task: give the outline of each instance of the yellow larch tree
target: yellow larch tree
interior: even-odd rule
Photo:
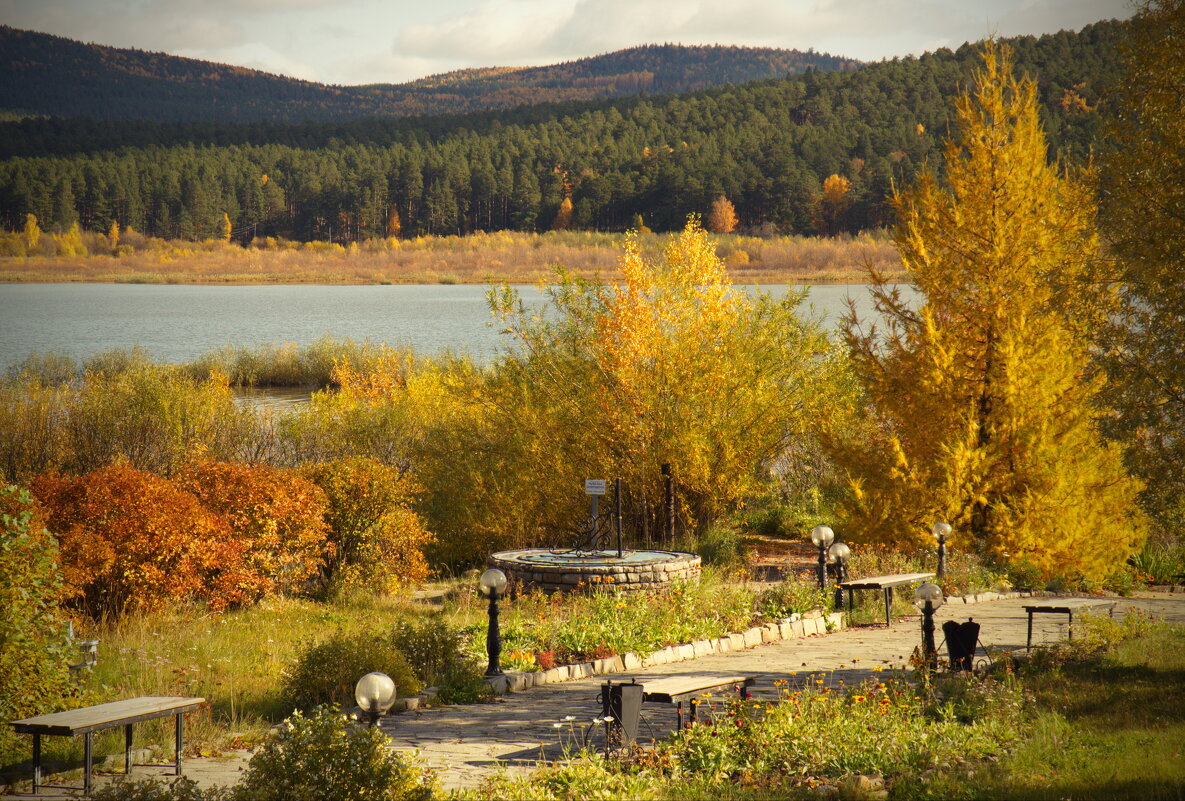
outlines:
[[[837,444],[837,454],[850,473],[854,499],[846,511],[848,529],[870,540],[905,546],[926,543],[932,522],[942,519],[955,526],[954,546],[973,550],[998,561],[1027,564],[1045,577],[1103,579],[1141,544],[1144,522],[1134,503],[1140,485],[1126,475],[1118,448],[1100,438],[1094,398],[1102,383],[1089,362],[1090,340],[1115,304],[1097,252],[1093,199],[1086,186],[1048,164],[1032,81],[1013,77],[1007,49],[989,42],[982,70],[957,102],[958,134],[945,148],[945,183],[925,172],[912,189],[895,194],[900,219],[896,244],[922,302],[915,310],[899,291],[875,276],[874,295],[885,329],[864,329],[851,311],[846,336],[877,423],[877,437]]]

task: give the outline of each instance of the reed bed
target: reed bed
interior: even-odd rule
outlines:
[[[620,279],[618,262],[624,235],[589,232],[553,232],[543,233],[493,232],[460,236],[370,240],[345,246],[322,242],[299,243],[271,238],[258,240],[248,247],[222,242],[173,242],[125,235],[113,256],[102,235],[84,234],[87,255],[0,256],[0,282],[63,282],[229,284],[482,284],[502,281],[518,284],[548,282],[558,267],[587,278]],[[900,278],[901,266],[891,241],[881,234],[830,238],[790,236],[763,238],[740,235],[719,235],[718,250],[737,284],[794,283],[858,283],[867,280],[869,268]],[[668,236],[644,232],[638,241],[646,255],[657,256]]]

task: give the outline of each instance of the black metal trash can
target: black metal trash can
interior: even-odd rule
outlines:
[[[615,684],[611,681],[602,685],[600,697],[602,702],[602,717],[612,718],[607,723],[607,744],[609,748],[619,748],[635,744],[639,730],[641,704],[642,706],[644,686],[633,682]]]
[[[965,623],[960,624],[954,621],[948,621],[943,624],[943,631],[949,652],[951,670],[958,671],[972,671],[975,652],[979,641],[980,625],[970,619]]]

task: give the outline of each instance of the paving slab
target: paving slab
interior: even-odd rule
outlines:
[[[755,677],[751,690],[755,698],[776,698],[775,680],[806,681],[818,673],[827,685],[856,684],[869,679],[879,680],[887,669],[907,669],[910,656],[921,640],[919,617],[897,619],[889,628],[881,624],[846,628],[828,634],[764,644],[748,649],[706,655],[684,661],[643,667],[627,659],[624,672],[541,685],[497,698],[490,704],[423,708],[385,717],[379,724],[397,751],[416,754],[423,763],[437,770],[444,788],[472,787],[499,770],[518,775],[578,749],[587,736],[595,746],[603,743],[603,729],[592,721],[602,713],[597,696],[603,682],[703,674],[741,674]],[[981,625],[977,662],[1025,649],[1027,616],[1022,608],[1029,598],[1009,598],[970,604],[957,602],[944,605],[936,615],[939,643],[943,621],[973,619]],[[1144,593],[1116,600],[1116,616],[1133,609],[1177,623],[1185,623],[1185,594]],[[186,759],[185,774],[204,786],[235,783],[250,755],[240,752],[221,759]],[[663,739],[675,728],[676,718],[673,708],[651,703],[643,708],[642,739]],[[1034,622],[1034,645],[1049,644],[1066,638],[1066,622],[1048,615]],[[46,787],[38,797],[50,801],[79,797],[81,793]],[[135,776],[167,775],[168,767],[135,768]],[[96,774],[98,782],[112,779]]]

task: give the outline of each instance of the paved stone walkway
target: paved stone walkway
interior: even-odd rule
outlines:
[[[513,773],[527,772],[541,760],[554,759],[577,742],[601,708],[595,697],[607,677],[616,681],[650,677],[737,674],[755,676],[752,692],[756,698],[776,696],[775,679],[807,680],[808,674],[825,673],[825,682],[855,684],[881,675],[875,669],[902,669],[920,640],[920,621],[915,617],[895,621],[892,626],[859,626],[824,635],[773,643],[742,651],[719,654],[617,674],[540,686],[502,697],[488,705],[436,707],[390,716],[380,724],[399,751],[418,751],[423,763],[438,770],[444,788],[473,786],[489,773],[503,769]],[[948,603],[936,615],[940,643],[942,621],[974,618],[982,627],[980,639],[991,653],[1024,651],[1027,617],[1022,607],[1030,599],[1018,598],[974,604]],[[233,784],[249,757],[245,753],[226,758],[192,759],[185,761],[185,774],[203,785]],[[1177,623],[1185,623],[1185,595],[1143,593],[1134,598],[1116,599],[1115,615],[1134,608]],[[674,709],[651,703],[643,708],[641,739],[664,738],[677,725]],[[1066,618],[1061,615],[1038,615],[1034,622],[1034,644],[1053,642],[1066,637]],[[50,789],[37,797],[54,801],[78,796]],[[165,768],[137,768],[134,775],[165,774]],[[593,744],[603,743],[603,729],[595,726]],[[982,648],[976,659],[987,658]]]

